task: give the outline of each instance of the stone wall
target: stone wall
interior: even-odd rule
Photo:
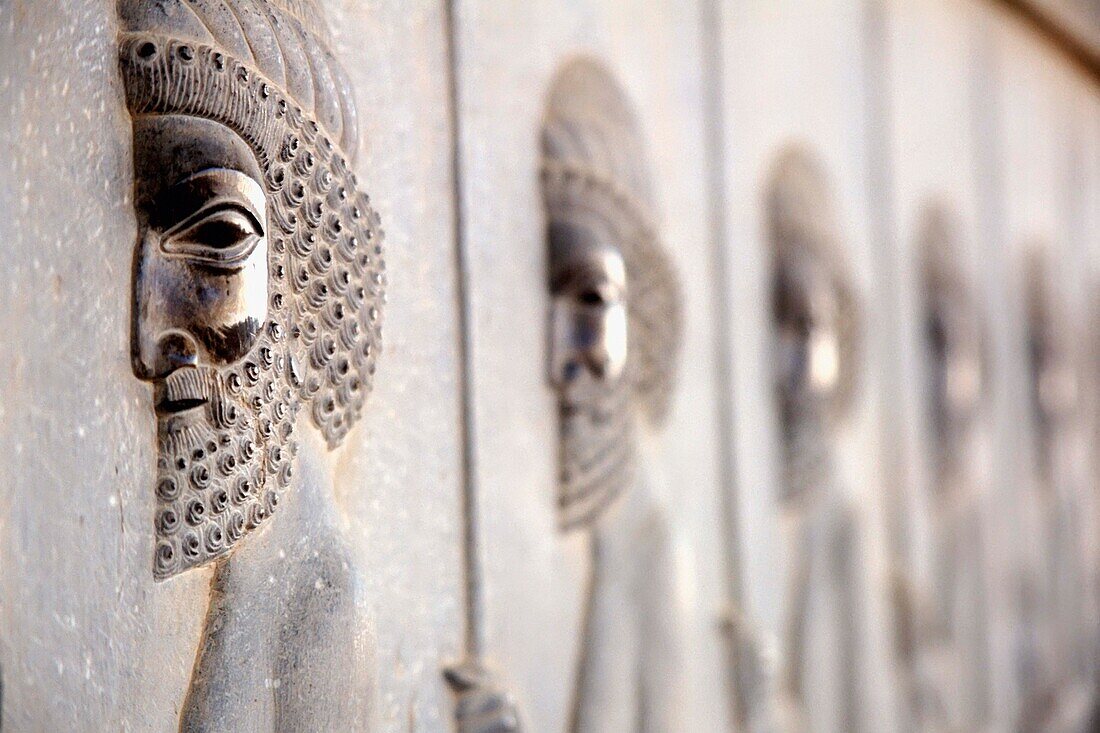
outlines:
[[[456,695],[443,670],[474,662],[527,730],[1083,730],[1093,699],[1100,588],[1097,338],[1100,266],[1100,66],[1085,42],[1064,49],[1013,4],[981,0],[530,0],[323,0],[335,56],[346,71],[359,111],[358,177],[385,229],[387,285],[383,349],[362,419],[324,462],[354,579],[350,597],[362,622],[346,639],[367,649],[371,730],[455,730]],[[149,386],[133,377],[130,347],[136,239],[132,133],[117,53],[119,25],[114,0],[0,0],[0,98],[7,155],[0,157],[0,439],[9,457],[0,464],[0,730],[176,730],[211,622],[208,609],[220,583],[211,564],[158,583],[152,573],[157,427]],[[643,428],[638,443],[640,512],[633,545],[602,544],[597,530],[563,531],[558,522],[559,405],[548,379],[547,225],[539,176],[549,88],[565,64],[580,57],[600,63],[633,104],[651,190],[650,221],[679,277],[682,327],[670,412],[659,429]],[[823,198],[798,225],[827,231],[826,266],[852,296],[855,346],[838,357],[851,386],[841,414],[807,439],[828,469],[800,479],[810,490],[791,499],[789,429],[780,412],[775,372],[776,239],[769,190],[791,154],[817,169]],[[980,386],[961,433],[950,433],[964,468],[945,473],[931,384],[939,364],[929,349],[928,248],[935,247],[980,324]],[[629,584],[604,610],[623,618],[594,645],[621,650],[603,672],[623,685],[579,682],[593,595],[604,582]],[[1046,416],[1033,358],[1037,337],[1056,333],[1055,375],[1072,374],[1070,402]],[[260,689],[234,690],[237,701],[314,695],[319,706],[335,705],[340,690],[288,691],[271,675]],[[310,616],[288,621],[273,611],[254,643],[312,627]],[[575,723],[584,695],[619,725]],[[1038,291],[1056,317],[1036,324],[1027,297]],[[604,552],[614,555],[609,579],[591,569]],[[330,642],[318,653],[338,659],[346,650]]]

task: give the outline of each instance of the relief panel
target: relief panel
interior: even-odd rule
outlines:
[[[352,90],[330,50],[331,38],[320,8],[312,2],[152,3],[126,0],[120,4],[119,58],[128,107],[133,118],[134,205],[138,228],[133,270],[131,357],[134,375],[152,384],[157,424],[157,470],[153,575],[158,581],[215,562],[207,615],[180,720],[180,730],[242,729],[359,728],[367,725],[371,708],[367,619],[354,594],[361,581],[336,514],[332,466],[326,459],[358,420],[373,379],[381,343],[381,307],[385,298],[385,263],[380,219],[351,171],[359,141]],[[299,411],[306,412],[317,437],[295,431]]]
[[[1086,585],[1084,530],[1089,518],[1084,501],[1081,433],[1082,357],[1070,318],[1072,284],[1055,280],[1050,258],[1052,248],[1037,245],[1026,252],[1024,297],[1028,424],[1034,482],[1019,504],[1024,524],[1038,552],[1019,576],[1019,611],[1027,636],[1019,640],[1019,653],[1026,663],[1021,672],[1022,700],[1021,725],[1028,729],[1046,730],[1063,720],[1078,721],[1082,727],[1091,711],[1077,708],[1081,703],[1082,679],[1090,673],[1094,648],[1082,590]],[[1068,256],[1072,242],[1062,242],[1063,252]]]
[[[985,535],[982,443],[985,438],[984,412],[988,371],[986,330],[979,305],[959,265],[960,226],[945,207],[930,203],[924,210],[917,246],[922,303],[925,417],[927,421],[930,519],[927,553],[931,561],[931,584],[923,588],[911,579],[899,588],[899,632],[903,658],[911,674],[908,691],[911,715],[922,726],[930,728],[981,727],[989,722],[989,640],[986,628],[988,609]]]
[[[901,681],[904,708],[915,725],[933,729],[947,725],[977,729],[993,716],[991,655],[1001,626],[993,611],[995,576],[988,565],[993,551],[991,518],[996,509],[991,448],[994,435],[993,384],[1000,382],[999,363],[991,359],[990,328],[983,315],[995,312],[989,303],[987,272],[999,266],[982,254],[987,234],[980,208],[986,200],[979,177],[981,108],[972,95],[980,68],[973,6],[936,0],[885,3],[883,55],[889,62],[883,75],[890,213],[883,226],[887,238],[880,301],[885,312],[892,313],[889,351],[883,440],[887,450],[890,550],[897,619],[897,649],[904,667]]]
[[[1084,347],[1082,387],[1085,409],[1082,432],[1086,447],[1088,474],[1085,485],[1095,486],[1100,477],[1100,375],[1100,287],[1100,156],[1100,98],[1087,92],[1093,88],[1083,83],[1076,90],[1078,96],[1070,110],[1077,120],[1071,128],[1075,137],[1081,141],[1074,171],[1077,212],[1073,231],[1074,250],[1087,264],[1084,277],[1084,318],[1091,330]],[[1100,617],[1100,501],[1094,498],[1091,507],[1085,504],[1085,510],[1093,520],[1085,535],[1084,551],[1088,590],[1085,595],[1085,613],[1088,618]],[[1092,675],[1094,679],[1100,664],[1100,652],[1093,647]]]
[[[1080,226],[1086,215],[1079,164],[1090,134],[1073,128],[1075,91],[1087,82],[1076,68],[1065,66],[1053,48],[1035,44],[1033,32],[1010,14],[990,14],[985,21],[993,31],[987,48],[1000,101],[990,127],[1000,178],[992,251],[1003,258],[998,297],[1006,308],[1000,335],[1001,356],[1010,367],[1002,397],[1006,404],[1002,442],[1006,472],[998,489],[1014,511],[1003,518],[1000,538],[1007,606],[1012,614],[1008,637],[1013,671],[1002,680],[1003,695],[1014,697],[1009,709],[1016,725],[1042,730],[1086,719],[1087,678],[1094,660],[1080,630],[1084,599],[1066,589],[1079,585],[1088,562],[1084,538],[1095,533],[1084,524],[1096,516],[1085,502],[1088,460],[1078,407],[1082,398],[1081,357],[1085,303]]]
[[[18,180],[45,182],[42,150],[80,163],[45,184],[31,185],[5,222],[5,244],[22,285],[5,289],[6,381],[0,432],[21,444],[0,498],[0,666],[4,669],[3,729],[272,729],[274,726],[438,730],[450,699],[438,672],[439,659],[454,657],[460,632],[457,600],[461,589],[456,315],[445,79],[424,80],[408,50],[440,67],[446,62],[442,6],[360,1],[76,2],[55,17],[32,13],[31,3],[5,4],[3,31],[48,69],[48,84],[6,62],[3,94],[19,120],[20,142],[37,150],[10,162]],[[54,231],[31,224],[42,206],[68,211]],[[48,414],[22,401],[35,394],[55,395]],[[58,501],[88,508],[58,525]],[[86,258],[61,247],[79,231]],[[382,312],[397,334],[379,341]],[[61,59],[66,49],[81,48],[79,66]],[[51,338],[53,323],[66,325],[64,342]],[[51,357],[60,344],[71,356],[63,362]]]
[[[773,279],[771,212],[767,199],[779,154],[789,149],[809,151],[827,179],[838,246],[849,269],[847,280],[861,305],[861,348],[854,371],[860,377],[845,419],[835,426],[830,457],[839,506],[852,507],[848,551],[854,552],[857,594],[853,659],[860,701],[852,713],[854,730],[890,730],[898,724],[895,676],[899,671],[891,649],[892,624],[888,588],[880,439],[881,397],[879,390],[886,321],[873,288],[878,268],[869,172],[875,164],[868,138],[870,111],[866,29],[872,25],[866,3],[834,0],[821,3],[726,3],[721,5],[724,161],[726,240],[730,263],[725,287],[731,361],[736,486],[755,488],[737,493],[736,508],[743,610],[765,659],[772,659],[773,697],[785,686],[781,667],[794,658],[791,620],[801,616],[794,593],[801,554],[788,551],[788,512],[782,503],[785,465],[782,419],[775,391],[760,385],[774,385]],[[841,722],[850,714],[834,706],[840,696],[801,703],[823,721]],[[776,699],[759,702],[760,711],[747,713],[752,727],[768,727]],[[805,690],[826,689],[836,681],[822,669],[819,681]],[[829,624],[819,629],[825,639]]]
[[[768,230],[772,253],[773,384],[778,407],[782,447],[782,472],[778,490],[783,516],[783,549],[790,565],[783,633],[787,643],[776,684],[783,730],[857,730],[859,686],[857,644],[863,602],[854,511],[835,466],[837,437],[849,415],[860,384],[862,313],[857,294],[853,290],[826,174],[810,152],[793,148],[780,154],[767,184]]]
[[[608,72],[596,62],[582,57],[570,62],[553,78],[543,134],[542,189],[546,210],[550,300],[549,377],[558,397],[559,431],[558,465],[560,526],[563,532],[582,531],[589,535],[590,556],[569,731],[683,729],[681,701],[669,693],[679,690],[685,670],[682,609],[675,601],[685,580],[679,578],[669,517],[643,459],[648,434],[662,429],[672,394],[682,328],[680,286],[655,225],[645,152],[632,108]]]
[[[482,654],[512,695],[527,730],[656,729],[724,729],[729,703],[722,618],[730,595],[723,570],[712,339],[708,318],[712,302],[702,106],[701,19],[695,3],[527,3],[521,7],[476,1],[456,3],[455,16],[464,252],[468,263],[477,503],[483,573]],[[657,239],[682,286],[680,300],[649,271]],[[589,349],[567,337],[589,329],[606,339],[607,349]],[[569,408],[573,398],[607,403],[596,411]],[[582,362],[577,385],[562,383],[571,361]],[[665,388],[666,362],[677,364],[675,389]],[[677,618],[677,644],[666,640],[667,617]],[[599,388],[589,371],[605,373],[614,390]],[[581,256],[590,265],[574,271],[569,258]],[[583,285],[596,283],[600,292],[585,294]],[[654,684],[659,670],[668,681]]]

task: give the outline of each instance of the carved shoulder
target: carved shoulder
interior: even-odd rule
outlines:
[[[276,730],[365,730],[370,716],[370,661],[368,649],[368,625],[363,607],[358,603],[358,582],[346,545],[333,538],[316,546],[307,558],[295,564],[292,585],[287,588],[284,610],[277,632],[274,673],[283,693],[276,696]]]

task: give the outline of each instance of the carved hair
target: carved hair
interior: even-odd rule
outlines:
[[[926,289],[932,297],[948,297],[957,298],[961,304],[969,305],[972,298],[959,269],[957,249],[959,245],[960,227],[949,208],[940,202],[932,201],[923,205],[919,218],[920,226],[918,243],[920,259],[920,266]]]

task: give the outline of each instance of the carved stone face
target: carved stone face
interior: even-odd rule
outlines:
[[[678,279],[655,226],[640,130],[624,93],[602,65],[579,57],[563,67],[551,88],[542,138],[543,157],[540,175],[547,222],[549,313],[547,380],[558,396],[560,436],[558,497],[560,526],[564,529],[592,525],[633,481],[636,471],[636,427],[659,428],[667,416],[680,342],[681,302]]]
[[[1036,255],[1028,264],[1028,310],[1027,337],[1030,402],[1035,431],[1035,449],[1041,477],[1048,482],[1052,480],[1059,434],[1073,418],[1079,399],[1078,377],[1066,329],[1067,316],[1049,283],[1046,261]]]
[[[550,251],[550,309],[549,380],[558,393],[561,424],[561,465],[563,526],[593,520],[624,488],[633,477],[633,442],[630,398],[633,388],[627,373],[628,342],[627,275],[623,254],[595,218],[578,216],[551,221],[548,232]]]
[[[267,199],[254,155],[238,137],[219,123],[180,116],[140,118],[134,125],[134,150],[139,238],[135,262],[133,356],[136,375],[159,384],[179,367],[219,367],[237,363],[253,348],[268,311]],[[184,140],[188,150],[178,149]]]
[[[553,223],[550,228],[552,258],[550,279],[551,301],[550,381],[558,390],[564,403],[574,409],[581,410],[600,401],[620,384],[626,364],[628,343],[626,267],[621,253],[617,248],[601,240],[592,228],[579,224]]]
[[[968,298],[961,292],[949,292],[947,284],[930,288],[925,321],[924,339],[929,359],[928,386],[933,434],[941,473],[953,473],[964,467],[963,462],[968,453],[965,437],[978,412],[983,387],[982,334]]]
[[[155,572],[161,578],[176,568],[223,553],[232,543],[274,511],[279,495],[268,479],[276,467],[276,483],[285,486],[290,479],[292,446],[279,446],[290,438],[298,403],[285,379],[265,329],[269,298],[267,198],[254,154],[238,136],[219,123],[191,116],[138,117],[134,124],[135,208],[138,224],[133,283],[132,354],[135,376],[153,383],[157,427],[158,465],[156,529],[163,538],[156,549]],[[278,336],[286,327],[274,323],[272,332]],[[225,368],[243,366],[241,372],[227,373]],[[259,358],[241,364],[256,351]]]
[[[781,264],[776,273],[774,311],[776,333],[774,354],[778,386],[783,401],[789,408],[822,408],[836,396],[841,386],[842,314],[837,291],[824,272],[811,261]]]
[[[766,209],[768,236],[773,252],[771,294],[773,377],[785,441],[788,469],[797,474],[794,484],[817,472],[816,464],[825,459],[836,422],[843,419],[851,407],[858,371],[859,332],[856,296],[847,273],[827,177],[812,153],[796,147],[782,152],[767,183]]]
[[[132,358],[135,375],[152,383],[157,423],[157,464],[154,577],[162,579],[218,558],[270,517],[290,481],[297,445],[292,436],[298,411],[305,406],[330,448],[337,446],[357,419],[371,385],[380,340],[385,278],[380,224],[341,151],[323,127],[268,77],[215,46],[142,31],[122,36],[120,59],[133,125],[137,241],[133,274]],[[141,4],[134,11],[152,12],[152,5]]]
[[[812,250],[793,250],[777,258],[773,284],[773,364],[783,442],[783,473],[780,497],[784,502],[799,500],[820,493],[832,480],[832,456],[835,420],[843,413],[849,400],[850,371],[852,358],[844,287]]]

